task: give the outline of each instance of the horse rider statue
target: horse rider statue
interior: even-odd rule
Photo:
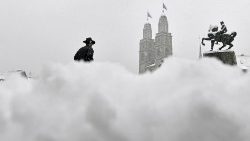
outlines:
[[[209,51],[213,51],[214,43],[218,44],[218,42],[222,42],[223,46],[218,49],[220,50],[226,46],[226,45],[230,45],[229,46],[228,50],[232,48],[233,46],[232,42],[236,36],[238,34],[235,32],[230,33],[232,34],[227,34],[227,28],[222,20],[221,22],[220,22],[221,26],[221,30],[219,32],[218,30],[218,26],[214,26],[210,25],[208,32],[208,38],[202,38],[202,45],[206,45],[204,44],[204,40],[208,40],[211,41],[211,50]]]

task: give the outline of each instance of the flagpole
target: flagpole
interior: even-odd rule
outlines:
[[[149,18],[148,13],[149,13],[147,9],[147,23]]]

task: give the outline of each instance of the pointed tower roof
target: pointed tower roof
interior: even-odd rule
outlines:
[[[144,24],[143,33],[143,39],[152,39],[152,31],[151,24],[148,22]]]
[[[163,13],[160,18],[159,21],[158,27],[158,31],[159,33],[163,32],[167,32],[168,34],[168,21],[166,15]]]

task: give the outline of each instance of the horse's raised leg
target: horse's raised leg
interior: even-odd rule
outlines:
[[[204,39],[203,37],[202,40],[201,44],[204,46],[205,46]]]
[[[231,44],[230,42],[229,47],[227,50],[231,49],[233,46],[232,42]]]
[[[211,40],[211,50],[209,51],[213,51],[213,47],[214,47],[215,40]]]
[[[211,38],[202,38],[202,41],[201,43],[204,47],[205,45],[204,40],[211,40]]]
[[[218,49],[220,50],[226,46],[225,42],[224,44],[223,42],[223,46]]]

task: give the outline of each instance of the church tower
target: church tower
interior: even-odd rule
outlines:
[[[168,21],[166,16],[164,13],[164,9],[167,10],[165,5],[163,3],[163,12],[159,20],[158,27],[158,33],[156,34],[155,41],[152,37],[152,31],[151,24],[147,22],[144,26],[143,31],[143,39],[140,40],[139,62],[139,73],[141,74],[147,71],[153,71],[160,67],[164,60],[166,58],[172,55],[172,36],[170,32],[169,34],[168,27]],[[152,18],[150,14],[148,12],[148,17]]]
[[[139,73],[145,73],[143,72],[147,71],[147,66],[154,64],[155,58],[154,41],[152,38],[152,30],[151,25],[150,23],[146,23],[144,26],[143,31],[143,39],[140,40],[140,44],[139,59]]]
[[[158,33],[156,35],[155,40],[156,58],[156,65],[159,66],[163,63],[164,58],[168,58],[167,57],[172,55],[172,37],[171,33],[168,32],[168,21],[166,15],[163,13],[159,20],[158,27]]]

